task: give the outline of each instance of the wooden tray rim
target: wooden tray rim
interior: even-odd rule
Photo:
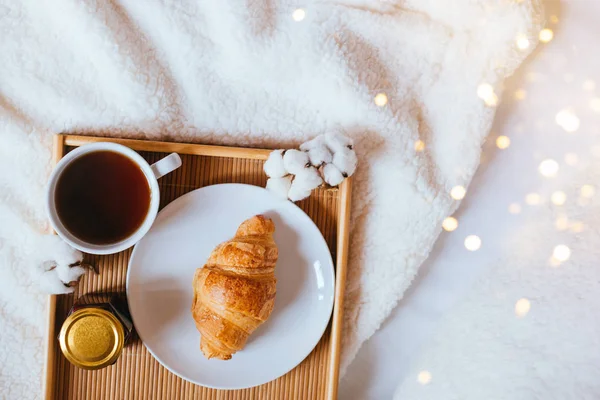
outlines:
[[[343,312],[344,292],[347,270],[349,235],[349,226],[352,180],[349,176],[339,187],[339,193],[338,197],[339,209],[336,244],[336,275],[333,314],[331,320],[331,331],[330,358],[327,372],[328,378],[327,398],[331,400],[337,399],[339,379],[339,366],[341,351],[341,338],[343,319]],[[64,156],[64,146],[71,146],[75,147],[90,143],[101,142],[109,142],[121,144],[137,151],[166,152],[203,156],[238,158],[260,160],[266,160],[272,150],[264,149],[196,144],[132,139],[128,139],[62,134],[55,134],[53,142],[53,166]],[[43,394],[45,399],[49,400],[53,398],[54,380],[54,360],[56,349],[56,334],[55,330],[56,302],[57,295],[49,295],[47,306],[46,356],[44,366]]]

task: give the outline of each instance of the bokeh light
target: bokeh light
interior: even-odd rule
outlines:
[[[531,306],[531,304],[529,300],[525,298],[521,298],[516,302],[515,307],[515,312],[516,316],[521,318],[526,316],[530,310]]]
[[[514,95],[515,99],[520,100],[526,99],[527,93],[524,89],[519,89],[515,91]]]
[[[562,262],[563,262],[569,259],[571,255],[571,251],[569,247],[561,244],[556,246],[553,251],[553,257],[558,260]]]
[[[506,136],[502,135],[502,136],[497,137],[496,142],[496,146],[500,149],[505,149],[509,147],[510,145],[510,138],[509,138]]]
[[[593,111],[597,113],[600,113],[600,99],[599,97],[595,97],[589,100],[589,106],[592,110]]]
[[[559,165],[555,160],[551,159],[547,159],[543,161],[539,165],[538,169],[541,174],[546,177],[554,177],[557,173],[559,169]]]
[[[293,11],[292,17],[295,21],[299,22],[305,19],[306,13],[304,9],[300,8],[297,9]]]
[[[525,202],[529,205],[539,205],[541,202],[541,196],[537,193],[528,193],[525,198]]]
[[[449,232],[451,232],[458,228],[458,222],[456,218],[452,217],[448,217],[446,218],[445,218],[442,224],[443,229]]]
[[[482,242],[480,238],[478,236],[474,235],[470,235],[465,238],[464,245],[467,250],[472,251],[477,251],[481,246]]]
[[[530,47],[530,42],[526,35],[522,34],[518,36],[517,35],[516,41],[517,47],[521,50],[525,50]]]
[[[432,376],[430,372],[428,371],[422,371],[418,373],[417,380],[420,384],[425,385],[431,382],[432,378]]]
[[[588,199],[593,197],[595,193],[595,189],[594,186],[587,184],[589,185],[583,185],[580,190],[581,197],[588,198]]]
[[[478,97],[482,99],[487,106],[496,106],[498,103],[498,98],[494,91],[493,86],[487,83],[481,83],[477,89],[477,93]]]
[[[562,127],[565,131],[570,133],[574,132],[578,130],[580,125],[580,121],[573,111],[569,109],[563,109],[556,114],[555,120],[558,125]]]
[[[539,40],[544,43],[548,43],[549,42],[553,39],[554,35],[552,30],[547,28],[546,29],[542,29],[539,34]]]
[[[466,194],[466,189],[462,186],[458,185],[458,186],[453,187],[450,192],[451,197],[456,200],[460,200],[464,198]]]
[[[575,221],[571,223],[569,227],[569,230],[574,233],[579,233],[583,231],[584,229],[584,223],[580,221]]]
[[[384,93],[379,93],[375,96],[374,100],[375,104],[380,107],[382,107],[386,105],[388,101],[388,98],[386,94]]]
[[[414,148],[416,152],[420,152],[424,151],[425,147],[425,143],[421,140],[417,140],[414,145]]]
[[[566,197],[567,199],[565,192],[561,191],[556,191],[552,193],[551,198],[551,202],[556,205],[563,205],[566,201]]]
[[[569,226],[569,221],[568,217],[564,214],[561,214],[556,218],[555,223],[555,228],[560,231],[562,231],[566,230]]]

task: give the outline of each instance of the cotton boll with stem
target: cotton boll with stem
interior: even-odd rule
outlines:
[[[357,165],[358,160],[355,152],[350,149],[346,148],[335,152],[333,158],[333,163],[341,172],[345,176],[351,176],[355,172]]]
[[[270,190],[276,195],[284,199],[288,199],[288,193],[290,189],[292,182],[292,175],[287,175],[287,176],[268,179],[266,185],[266,189]]]
[[[287,150],[283,156],[283,164],[285,169],[288,173],[296,175],[305,169],[310,163],[308,154],[302,151],[296,150]]]
[[[322,167],[321,172],[323,176],[323,180],[330,186],[337,186],[343,182],[344,177],[341,171],[333,164],[326,164]]]
[[[288,196],[289,200],[294,201],[294,202],[302,200],[310,196],[312,190],[304,188],[300,186],[294,186],[293,184],[288,193]]]
[[[329,150],[325,145],[321,147],[315,148],[308,151],[310,162],[314,167],[318,167],[324,164],[331,163],[333,159],[333,156]]]
[[[64,294],[71,293],[75,290],[74,286],[66,285],[59,277],[56,269],[52,269],[44,272],[40,271],[37,277],[39,281],[38,284],[40,289],[43,293],[50,294]]]
[[[79,279],[86,271],[83,267],[79,266],[71,266],[63,263],[59,263],[56,267],[56,272],[58,277],[63,283],[67,284],[76,283]]]
[[[274,178],[278,178],[282,177],[287,174],[287,172],[284,166],[283,157],[284,150],[275,150],[270,153],[268,158],[264,164],[263,169],[267,176]]]
[[[323,181],[317,169],[313,167],[309,167],[303,169],[295,176],[288,193],[288,198],[293,201],[299,201],[309,196],[312,190],[321,185]]]
[[[320,135],[307,142],[303,143],[300,147],[301,150],[308,153],[311,165],[318,167],[326,163],[332,162],[333,155],[329,149],[326,144],[324,135]]]

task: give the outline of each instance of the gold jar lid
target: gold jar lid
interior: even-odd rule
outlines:
[[[124,343],[124,330],[119,320],[111,313],[103,309],[90,307],[81,309],[70,315],[63,324],[59,336],[60,347],[67,360],[76,366],[85,369],[99,369],[114,363],[121,353]]]

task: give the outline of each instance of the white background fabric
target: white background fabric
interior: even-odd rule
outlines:
[[[548,3],[547,16],[557,16],[558,23],[547,23],[556,33],[553,41],[539,48],[507,88],[506,97],[522,88],[527,95],[522,101],[510,100],[500,108],[495,133],[508,135],[512,141],[509,149],[484,152],[489,161],[483,165],[472,184],[481,183],[462,215],[466,229],[480,231],[484,244],[474,259],[463,255],[466,265],[462,279],[475,280],[456,297],[461,302],[446,314],[421,348],[423,352],[413,359],[413,367],[395,379],[402,382],[395,399],[485,399],[502,400],[549,399],[600,399],[600,271],[598,267],[600,236],[600,135],[600,59],[597,41],[600,4],[594,1],[553,2]],[[556,114],[568,108],[580,121],[578,129],[572,133],[565,132],[556,122]],[[570,259],[555,268],[549,262],[554,246],[565,244],[571,249]],[[560,166],[556,177],[546,179],[538,171],[539,162],[549,158],[556,160]],[[520,298],[528,298],[532,307],[526,316],[517,319],[514,306]],[[529,206],[524,201],[527,193],[539,193],[543,202],[539,205]],[[551,194],[563,190],[567,201],[561,206],[551,203]],[[430,384],[422,385],[417,382],[418,372],[428,370],[432,377]],[[581,196],[581,187],[591,184],[596,190],[590,199]],[[522,205],[521,214],[511,215],[506,211],[512,201]]]
[[[457,213],[459,226],[456,231],[442,233],[428,259],[419,270],[419,277],[380,330],[362,347],[343,380],[341,398],[381,399],[390,398],[399,382],[403,385],[397,394],[399,399],[595,399],[600,397],[598,386],[598,304],[600,300],[597,275],[599,182],[598,178],[600,110],[597,105],[600,94],[600,56],[597,43],[600,3],[595,1],[551,1],[544,2],[548,25],[556,35],[550,43],[540,45],[509,80],[490,135],[483,149],[481,164]],[[569,107],[581,122],[575,133],[567,133],[555,122],[556,114]],[[562,243],[571,247],[571,259],[555,269],[547,264],[553,247]],[[545,178],[538,171],[539,164],[548,157],[556,160],[560,167],[555,178]],[[468,234],[479,234],[483,243],[481,249],[472,253],[464,249],[463,242]],[[523,296],[531,301],[531,310],[525,318],[515,318],[514,305]],[[580,204],[580,187],[585,184],[595,185],[593,198]],[[552,204],[549,196],[559,189],[567,195],[564,207]],[[494,143],[499,134],[511,139],[510,147],[501,151]],[[417,382],[418,373],[425,370],[431,372],[432,382],[423,386]],[[530,206],[525,201],[526,194],[540,193],[542,204]],[[566,216],[569,228],[557,230],[556,220]],[[507,212],[511,202],[522,206],[519,215]],[[582,233],[575,232],[578,223],[583,224]],[[519,89],[523,100],[514,97]]]
[[[534,33],[539,9],[529,1],[393,1],[310,2],[303,4],[307,17],[299,23],[290,18],[297,2],[244,1],[108,2],[61,0],[49,2],[0,0],[0,133],[0,189],[0,394],[11,399],[38,395],[41,375],[44,296],[37,294],[31,273],[38,234],[44,230],[43,187],[50,169],[51,134],[69,132],[238,145],[289,147],[333,127],[342,126],[355,139],[360,161],[353,198],[350,270],[346,304],[343,368],[351,361],[362,342],[373,334],[407,288],[440,232],[440,222],[458,206],[447,194],[454,185],[467,186],[478,163],[481,144],[490,127],[494,109],[486,107],[476,94],[478,85],[484,81],[497,87],[528,53],[515,49],[515,35]],[[377,93],[387,93],[388,105],[379,108],[372,101]],[[427,146],[421,154],[414,151],[414,142],[421,139]]]

